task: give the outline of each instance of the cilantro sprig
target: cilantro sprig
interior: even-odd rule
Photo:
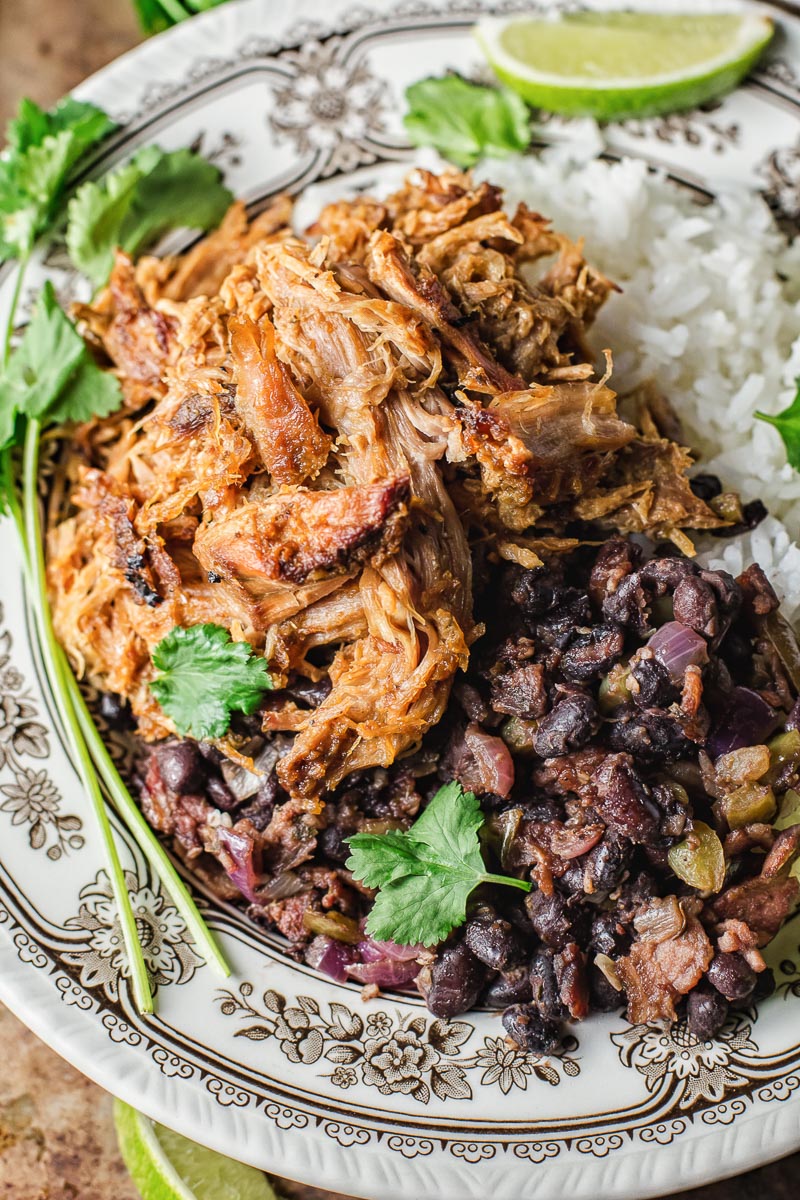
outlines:
[[[774,426],[778,431],[786,449],[787,461],[796,470],[800,470],[800,376],[795,381],[797,390],[794,398],[789,406],[776,415],[772,415],[757,411],[754,415],[759,419]]]
[[[412,143],[419,146],[432,146],[445,157],[460,166],[470,167],[482,156],[502,157],[527,149],[531,138],[530,113],[523,100],[515,93],[507,89],[471,83],[456,74],[450,74],[440,78],[427,78],[408,87],[405,93],[408,111],[404,118],[404,126]]]
[[[129,965],[134,1000],[141,1012],[152,1012],[153,1000],[147,968],[100,781],[183,918],[199,951],[225,975],[230,970],[187,888],[123,782],[88,709],[64,651],[56,639],[48,599],[43,538],[38,493],[40,441],[46,428],[108,415],[118,407],[123,396],[115,375],[100,369],[75,327],[59,306],[51,283],[45,283],[18,347],[11,353],[15,319],[27,267],[36,244],[62,228],[69,198],[94,149],[115,126],[105,113],[94,105],[69,98],[47,112],[25,99],[8,127],[7,145],[0,156],[0,260],[14,259],[19,263],[0,349],[0,512],[9,513],[15,523],[46,671],[81,782],[94,813],[105,855]],[[89,209],[94,225],[83,237],[97,236],[98,257],[91,262],[93,282],[102,282],[100,264],[107,264],[109,246],[117,238],[134,254],[172,227],[206,228],[220,218],[230,198],[215,168],[188,150],[167,154],[157,150],[141,153],[125,180],[136,178],[124,205],[115,190],[111,214],[106,203],[112,189],[94,183],[83,193],[83,214]]]
[[[228,629],[211,623],[186,627],[175,626],[153,649],[152,662],[160,674],[149,684],[165,713],[172,718],[179,733],[200,739],[221,737],[228,731],[232,712],[252,713],[273,684],[264,658],[253,653],[249,642],[233,642]]]
[[[98,287],[108,279],[117,246],[134,256],[168,230],[181,227],[202,231],[218,224],[233,200],[232,193],[222,184],[219,169],[191,150],[164,151],[155,146],[148,146],[135,155],[130,162],[100,181],[90,181],[81,186],[69,203],[66,241],[68,253],[75,266]]]
[[[531,884],[521,879],[487,872],[477,834],[485,821],[477,797],[454,782],[441,787],[413,826],[406,832],[393,831],[378,835],[359,833],[348,839],[352,853],[345,866],[366,886],[379,889],[365,928],[377,940],[393,940],[399,944],[432,946],[442,941],[466,919],[467,900],[474,889],[484,883],[505,884],[529,892]]]
[[[68,184],[85,155],[117,126],[107,115],[93,104],[68,97],[47,113],[27,98],[21,102],[16,116],[8,123],[6,148],[0,156],[0,259],[27,259],[37,239],[50,231],[60,216]]]

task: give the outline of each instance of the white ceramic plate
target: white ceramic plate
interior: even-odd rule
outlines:
[[[716,1043],[699,1043],[680,1024],[669,1033],[600,1016],[583,1024],[567,1057],[545,1063],[506,1048],[497,1016],[478,1012],[448,1024],[434,1019],[419,1001],[386,997],[364,1004],[356,986],[335,984],[288,960],[280,939],[260,931],[232,908],[210,905],[207,918],[220,935],[236,972],[226,986],[195,956],[179,917],[122,830],[129,879],[157,989],[158,1015],[144,1019],[134,1011],[98,837],[59,732],[27,617],[12,530],[0,526],[3,614],[0,636],[0,997],[47,1042],[100,1084],[159,1120],[225,1153],[293,1178],[375,1200],[434,1200],[646,1197],[735,1173],[794,1149],[800,1142],[800,956],[797,927],[785,930],[775,956],[779,991],[758,1012],[739,1012]],[[476,73],[482,68],[468,31],[480,5],[423,0],[369,8],[344,0],[248,0],[217,9],[125,55],[78,90],[123,123],[97,166],[105,166],[150,140],[171,148],[196,143],[224,169],[231,188],[256,206],[274,192],[358,171],[365,186],[391,162],[411,160],[400,120],[404,85],[449,66]],[[715,110],[625,125],[608,132],[609,152],[641,155],[706,193],[733,179],[761,188],[787,222],[800,216],[800,22],[783,12],[781,36],[756,78]],[[53,257],[46,266],[66,293],[75,283]],[[7,268],[0,278],[0,308],[9,295]]]

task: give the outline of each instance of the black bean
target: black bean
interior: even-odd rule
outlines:
[[[642,871],[628,881],[620,888],[615,909],[615,916],[622,926],[630,925],[637,911],[650,900],[659,894],[656,882],[650,874]]]
[[[695,496],[706,502],[721,494],[722,490],[722,485],[718,477],[712,474],[701,473],[696,475],[689,480],[690,487]]]
[[[509,921],[497,916],[494,912],[486,912],[478,915],[467,922],[464,932],[464,941],[472,953],[482,962],[494,970],[502,970],[522,958],[524,952],[521,939]]]
[[[678,698],[679,692],[665,667],[654,657],[645,657],[634,662],[631,668],[630,675],[636,686],[629,689],[638,708],[656,707],[665,708]]]
[[[465,943],[461,941],[442,950],[432,966],[430,985],[426,999],[427,1006],[434,1015],[441,1018],[450,1018],[473,1007],[487,982],[488,972],[486,966],[475,957]]]
[[[512,603],[520,608],[525,616],[531,618],[543,615],[552,607],[562,587],[558,580],[544,568],[533,570],[515,570],[506,575],[505,579]]]
[[[717,1035],[724,1024],[728,1014],[728,1003],[719,992],[701,983],[689,995],[686,1008],[687,1024],[690,1032],[701,1041],[709,1041]]]
[[[590,626],[592,622],[592,617],[588,594],[573,588],[567,588],[557,597],[557,601],[548,615],[532,624],[532,632],[538,648],[562,650],[572,638],[577,627]]]
[[[619,957],[627,952],[631,939],[614,914],[610,912],[601,912],[594,919],[592,923],[589,945],[595,952],[604,954],[612,958]]]
[[[710,531],[712,535],[718,538],[731,538],[742,534],[757,527],[768,515],[768,510],[760,499],[756,499],[742,506],[742,521],[728,526],[719,527]]]
[[[297,676],[289,682],[285,690],[292,699],[313,708],[318,707],[331,691],[332,685],[330,679],[326,677],[318,681],[313,681],[301,676]]]
[[[206,791],[210,802],[216,807],[224,811],[230,811],[236,808],[240,802],[225,782],[218,776],[210,775],[206,785]]]
[[[608,832],[593,849],[579,860],[583,870],[583,888],[588,891],[594,900],[599,900],[617,888],[625,876],[630,861],[631,847],[629,843]]]
[[[648,789],[639,777],[627,755],[620,754],[608,756],[592,776],[591,782],[595,797],[594,804],[602,820],[616,833],[634,843],[651,844],[658,840],[661,814]]]
[[[596,1010],[604,1012],[614,1011],[622,1007],[625,1003],[625,992],[617,991],[597,965],[591,964],[588,973],[591,1007]]]
[[[757,974],[756,984],[751,997],[752,1002],[757,1003],[773,994],[776,987],[776,983],[773,970],[769,967]]]
[[[532,1002],[544,1018],[555,1021],[563,1019],[566,1015],[566,1011],[562,1003],[555,968],[553,951],[547,950],[538,950],[531,960],[529,976],[532,990]]]
[[[133,723],[133,719],[129,703],[127,699],[113,692],[102,692],[99,699],[98,710],[100,716],[107,725],[114,729],[121,729],[130,728]]]
[[[606,597],[616,591],[623,578],[635,570],[641,558],[641,549],[637,543],[614,537],[605,542],[598,553],[590,574],[589,585],[589,594],[594,603],[601,608]]]
[[[709,638],[716,636],[718,629],[718,619],[717,606],[714,592],[708,583],[696,576],[685,577],[678,585],[673,595],[673,613],[676,620]]]
[[[607,741],[613,749],[627,752],[644,765],[659,765],[694,756],[698,747],[688,739],[678,718],[658,708],[652,708],[626,714],[608,726]]]
[[[485,1004],[492,1008],[505,1008],[509,1005],[530,1002],[532,998],[532,991],[528,967],[522,966],[501,972],[490,984],[483,998]]]
[[[557,893],[547,895],[538,889],[529,893],[526,898],[526,906],[531,923],[537,935],[543,943],[553,949],[560,950],[572,939],[572,923],[565,900]]]
[[[722,953],[716,953],[709,966],[706,976],[709,982],[729,1001],[741,1000],[751,995],[756,984],[756,974],[742,956],[738,953]]]
[[[568,751],[582,748],[599,728],[600,720],[594,700],[588,693],[574,692],[564,696],[540,722],[534,738],[534,747],[536,754],[543,758],[564,756]]]
[[[607,673],[619,659],[624,649],[624,634],[617,625],[601,624],[591,629],[589,633],[579,635],[571,642],[562,655],[560,669],[565,678],[576,683],[587,682]]]
[[[317,844],[320,852],[327,858],[342,864],[347,860],[351,852],[346,839],[351,835],[334,824],[325,829],[318,835]]]
[[[204,787],[205,765],[195,742],[185,740],[168,742],[157,747],[155,753],[161,778],[170,791],[180,794],[195,793]]]
[[[526,1004],[516,1004],[506,1009],[502,1018],[504,1027],[510,1038],[522,1049],[538,1055],[557,1055],[563,1052],[561,1026],[556,1022],[542,1018],[533,1006]]]

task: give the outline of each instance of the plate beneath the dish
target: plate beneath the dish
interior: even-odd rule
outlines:
[[[102,851],[60,731],[28,619],[12,529],[0,525],[0,549],[5,561],[0,632],[0,997],[48,1043],[110,1091],[178,1131],[253,1165],[352,1195],[378,1198],[537,1200],[568,1192],[578,1200],[651,1196],[738,1172],[797,1147],[800,1116],[800,928],[790,923],[771,951],[779,989],[756,1010],[737,1012],[715,1043],[699,1043],[681,1023],[670,1031],[597,1016],[578,1028],[564,1058],[545,1061],[508,1048],[497,1015],[477,1011],[447,1023],[433,1018],[420,1000],[386,996],[364,1003],[358,986],[334,984],[288,958],[282,940],[255,927],[235,910],[209,901],[206,915],[224,943],[235,974],[223,982],[196,956],[177,913],[125,833],[119,831],[145,952],[157,985],[158,1015],[142,1018],[133,1007]],[[275,192],[327,181],[367,188],[414,157],[401,130],[402,89],[413,80],[451,67],[476,77],[484,70],[468,29],[479,12],[522,7],[440,0],[357,7],[345,0],[299,0],[288,9],[272,0],[248,0],[223,6],[155,39],[110,66],[79,89],[122,123],[96,166],[105,166],[151,141],[168,148],[194,144],[223,168],[230,188],[256,208]],[[621,125],[605,132],[607,153],[641,156],[707,196],[733,181],[760,188],[787,224],[800,218],[800,20],[778,13],[783,32],[756,77],[715,109]],[[67,297],[76,284],[55,253],[42,265]],[[553,121],[542,127],[542,139],[581,137],[582,126]],[[0,270],[0,303],[9,296],[10,270]]]

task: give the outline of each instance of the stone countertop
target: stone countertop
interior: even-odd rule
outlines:
[[[5,1010],[0,1007],[0,1061],[5,1066],[0,1078],[0,1200],[138,1200],[117,1152],[109,1097],[57,1056]],[[132,0],[0,0],[0,124],[5,123],[23,94],[48,105],[76,83],[140,41]],[[682,1194],[680,1200],[786,1200],[796,1195],[800,1166],[800,1153],[728,1182]],[[299,1200],[338,1200],[327,1193],[287,1183],[279,1185],[286,1196]]]

